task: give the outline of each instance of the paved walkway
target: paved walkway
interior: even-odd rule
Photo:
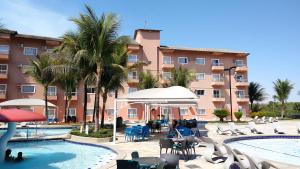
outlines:
[[[131,152],[135,151],[139,152],[140,156],[150,156],[159,157],[159,138],[163,137],[166,133],[156,134],[151,136],[151,139],[143,142],[128,142],[124,140],[124,135],[121,133],[117,133],[117,137],[118,139],[117,144],[109,143],[103,143],[101,144],[112,148],[119,151],[123,154],[122,158],[131,159]],[[223,169],[224,167],[222,163],[218,164],[213,164],[208,162],[200,155],[204,152],[206,148],[202,147],[196,149],[197,156],[192,160],[184,161],[186,160],[180,160],[180,169]],[[227,123],[219,124],[221,123],[210,123],[206,125],[206,126],[209,131],[208,136],[218,142],[222,143],[224,139],[230,138],[235,136],[220,135],[216,133],[216,125],[220,125],[226,128],[228,127]],[[300,120],[290,120],[288,121],[280,121],[281,128],[285,130],[287,134],[292,135],[297,135],[297,127],[296,129],[297,124]],[[257,129],[265,133],[265,135],[274,135],[274,134],[271,122],[266,124],[261,124],[257,125]],[[272,162],[274,164],[280,168],[285,169],[289,169],[300,168],[294,166]],[[249,129],[246,128],[247,124],[237,124],[239,129],[240,128],[244,129],[247,133],[247,135],[255,135],[250,133]],[[109,168],[116,168],[116,166],[112,166],[114,167]]]

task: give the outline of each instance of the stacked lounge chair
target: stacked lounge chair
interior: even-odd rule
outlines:
[[[255,123],[253,122],[248,122],[248,126],[251,132],[251,133],[258,134],[263,134],[263,132],[257,130],[255,126]]]
[[[211,139],[207,137],[206,138],[202,138],[202,139],[206,144],[207,149],[203,153],[203,155],[206,161],[207,161],[214,164],[225,162],[228,157],[227,158],[227,153],[225,147],[215,142]]]
[[[229,129],[223,129],[222,127],[218,125],[217,128],[217,133],[221,135],[228,135],[229,134],[234,135],[238,135],[238,133],[236,133],[236,132]]]
[[[246,133],[237,128],[234,122],[229,122],[228,125],[229,125],[229,129],[233,132],[237,133],[241,135],[246,135]]]
[[[273,125],[274,133],[279,134],[285,134],[285,133],[281,128],[279,122],[275,122],[277,123],[273,123]]]

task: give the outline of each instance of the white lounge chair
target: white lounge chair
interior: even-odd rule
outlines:
[[[234,122],[228,122],[229,128],[231,131],[242,135],[246,135],[246,133],[237,128]]]
[[[263,134],[263,132],[257,130],[255,126],[256,126],[254,122],[248,122],[248,126],[251,132],[251,133],[258,134]]]
[[[245,156],[247,159],[248,160],[250,169],[268,169],[272,168],[277,169],[279,168],[274,165],[266,161],[262,161],[258,162],[252,158],[248,155],[244,153],[242,153],[239,151],[235,149],[233,150],[236,154]]]
[[[285,133],[281,128],[279,122],[275,122],[277,123],[273,123],[273,125],[274,133],[279,134],[285,134]]]
[[[221,135],[226,135],[230,134],[233,135],[237,135],[237,133],[229,129],[224,129],[220,126],[217,126],[217,133]]]
[[[223,145],[226,149],[228,156],[228,161],[226,160],[224,164],[224,168],[226,169],[230,169],[230,166],[231,164],[236,162],[239,163],[241,168],[244,169],[253,169],[251,168],[250,168],[250,164],[248,160],[244,156],[244,159],[241,155],[235,154],[237,153],[228,146],[229,145],[224,144]],[[235,161],[236,160],[238,161]]]
[[[208,138],[203,139],[203,140],[206,144],[207,149],[203,152],[203,156],[205,159],[207,161],[214,164],[220,163],[226,161],[227,157],[227,152],[224,146],[221,145],[215,142],[212,139]]]
[[[297,133],[300,134],[300,123],[297,123]]]

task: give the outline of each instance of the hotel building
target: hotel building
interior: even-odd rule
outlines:
[[[125,91],[119,91],[119,95],[123,95],[138,90],[137,87],[139,80],[138,76],[141,71],[149,71],[158,79],[161,84],[168,83],[168,79],[172,76],[171,69],[181,66],[195,72],[195,78],[192,82],[189,87],[199,98],[197,107],[162,107],[150,107],[155,110],[151,115],[151,119],[155,119],[159,118],[160,110],[162,115],[169,115],[169,119],[179,118],[179,110],[182,119],[214,120],[218,119],[212,114],[215,109],[225,109],[230,110],[229,78],[231,78],[232,99],[233,112],[238,111],[243,111],[245,116],[249,112],[248,85],[248,76],[247,57],[250,53],[218,49],[189,48],[166,46],[160,44],[160,30],[143,29],[139,29],[134,32],[134,37],[130,45],[128,45],[129,54],[128,59],[128,64],[133,64],[139,61],[146,63],[128,73],[128,80],[124,85]],[[61,39],[29,35],[20,34],[15,31],[5,30],[0,33],[0,102],[7,100],[22,98],[37,98],[44,99],[44,94],[43,87],[39,84],[35,82],[33,78],[26,74],[24,70],[30,66],[30,59],[34,59],[38,55],[46,51],[52,50],[56,46],[60,45]],[[59,86],[59,84],[54,84],[49,87],[48,96],[49,101],[58,107],[49,109],[49,116],[52,118],[57,118],[59,122],[64,120],[64,107],[65,99],[63,90]],[[123,103],[118,108],[118,116],[122,116],[123,120],[134,121],[138,121],[143,119],[144,109],[144,105]],[[81,85],[74,93],[71,103],[69,113],[70,116],[76,116],[77,121],[81,123],[83,116],[83,86]],[[113,117],[113,110],[114,94],[110,92],[106,107],[105,115],[106,121],[111,121]],[[87,120],[92,121],[94,97],[94,88],[90,87],[88,95],[88,103]],[[235,66],[237,67],[231,71],[231,77],[223,69]],[[25,109],[31,109],[38,112],[45,112],[41,109],[28,107]]]

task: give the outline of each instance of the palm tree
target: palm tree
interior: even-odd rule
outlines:
[[[107,65],[107,63],[111,63],[111,53],[113,52],[113,48],[115,41],[117,37],[117,33],[119,26],[119,22],[115,14],[103,14],[99,19],[96,15],[92,8],[86,5],[86,9],[87,13],[85,14],[80,14],[79,18],[73,18],[71,19],[78,27],[79,32],[81,37],[83,48],[86,49],[89,56],[90,65],[96,64],[96,71],[97,77],[96,81],[95,104],[94,102],[95,120],[95,131],[99,131],[99,108],[101,85],[101,79],[103,71],[104,65]]]
[[[279,102],[280,100],[281,106],[281,118],[283,118],[285,114],[285,103],[287,100],[291,91],[293,88],[293,84],[290,83],[287,79],[285,80],[277,79],[274,83],[273,81],[275,93],[275,97]]]
[[[263,101],[265,98],[265,89],[258,83],[254,82],[250,82],[248,89],[248,93],[250,102],[250,108],[252,112],[253,110],[253,105],[254,101]]]
[[[29,61],[31,62],[32,67],[27,70],[26,69],[26,73],[30,74],[34,79],[36,82],[41,84],[44,88],[45,110],[45,114],[47,119],[48,119],[48,97],[47,99],[48,93],[48,88],[55,80],[56,79],[54,73],[48,70],[49,67],[53,66],[54,61],[52,57],[51,57],[49,53],[45,53],[40,56],[39,57],[38,55],[36,60],[31,59],[33,60]]]
[[[148,72],[140,72],[139,75],[139,80],[138,89],[145,89],[154,88],[158,87],[158,80],[152,75],[150,71],[146,71]]]
[[[81,37],[78,32],[67,32],[63,37],[63,41],[59,48],[60,51],[67,50],[72,55],[74,60],[76,64],[74,66],[78,68],[79,68],[80,75],[82,82],[83,80],[84,91],[84,95],[83,116],[83,131],[85,130],[86,122],[87,102],[87,91],[88,85],[90,85],[94,83],[96,69],[95,64],[93,65],[90,64],[89,59],[88,52],[82,46],[81,41]]]
[[[193,72],[181,66],[178,68],[173,68],[171,71],[172,77],[170,79],[170,86],[180,86],[185,87],[187,88],[194,78],[195,77]]]
[[[171,75],[170,82],[168,85],[173,86],[181,86],[187,88],[189,85],[193,80],[195,76],[193,72],[181,66],[178,68],[173,68],[171,71],[172,77]],[[179,118],[181,118],[180,109],[180,107],[178,107]]]

